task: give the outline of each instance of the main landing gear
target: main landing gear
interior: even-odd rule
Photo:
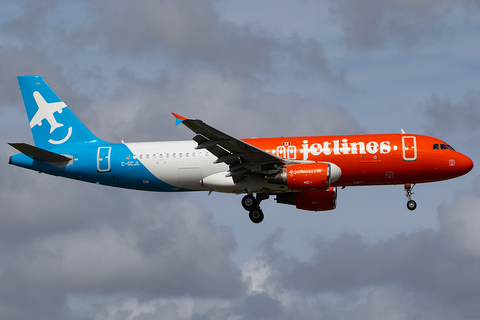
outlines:
[[[408,199],[407,204],[407,208],[412,211],[416,209],[417,205],[415,201],[411,199],[411,198],[414,193],[412,191],[415,184],[412,185],[411,183],[405,183],[404,187],[405,189],[406,194],[405,194]]]
[[[249,217],[252,222],[257,224],[263,221],[264,217],[263,211],[261,210],[259,205],[261,201],[268,198],[268,194],[261,193],[257,193],[256,198],[255,198],[253,194],[248,194],[244,196],[241,202],[245,210],[249,211]]]

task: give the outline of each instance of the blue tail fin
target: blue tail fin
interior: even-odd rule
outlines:
[[[40,76],[19,76],[18,79],[26,110],[35,144],[39,148],[49,149],[56,146],[77,143],[94,142],[99,140],[71,111]]]

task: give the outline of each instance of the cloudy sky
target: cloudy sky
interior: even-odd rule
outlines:
[[[176,127],[170,111],[202,120],[236,137],[400,132],[402,127],[406,132],[437,136],[480,163],[480,2],[476,0],[282,0],[278,1],[139,0],[135,1],[3,0],[0,6],[0,167],[0,319],[110,319],[114,320],[179,319],[480,319],[480,176],[476,168],[466,176],[449,181],[415,186],[416,212],[407,211],[403,186],[350,188],[339,190],[338,209],[328,212],[306,212],[268,200],[262,203],[266,218],[260,225],[253,225],[240,204],[241,196],[199,193],[159,194],[114,189],[40,174],[8,165],[8,157],[16,152],[7,142],[33,143],[16,76],[40,74],[94,133],[109,142],[192,139],[192,132],[182,126]]]

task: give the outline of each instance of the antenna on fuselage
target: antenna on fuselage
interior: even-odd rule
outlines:
[[[405,134],[405,130],[404,132],[403,128],[401,128],[401,133],[404,134]]]

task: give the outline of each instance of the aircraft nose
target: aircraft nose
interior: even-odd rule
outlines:
[[[462,175],[467,173],[471,171],[474,165],[472,160],[467,156],[462,154],[462,156],[459,160],[460,163],[459,163]]]

